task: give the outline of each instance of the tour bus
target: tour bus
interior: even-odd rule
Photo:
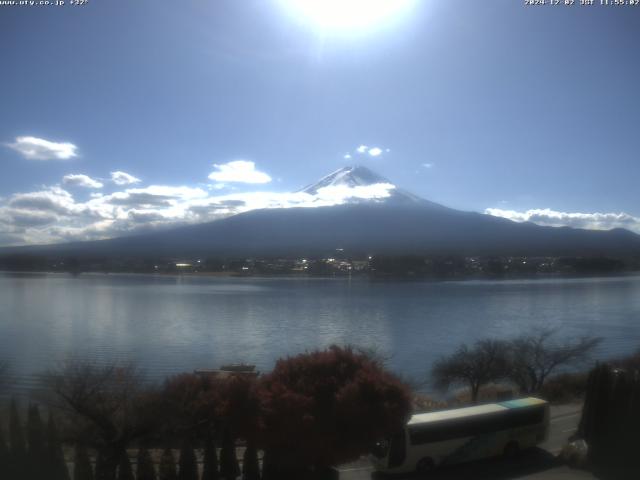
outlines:
[[[404,429],[389,440],[379,443],[371,458],[375,468],[380,472],[390,474],[429,471],[438,466],[453,464],[499,455],[513,456],[521,450],[532,447],[546,439],[549,422],[549,408],[547,402],[531,397],[496,403],[413,415]]]

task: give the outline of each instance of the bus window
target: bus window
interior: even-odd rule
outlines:
[[[399,466],[403,464],[405,460],[406,454],[406,441],[405,432],[406,431],[402,430],[394,435],[391,440],[389,455],[389,467],[391,468]]]
[[[411,445],[418,445],[449,440],[456,438],[470,437],[508,429],[539,424],[544,421],[544,406],[536,406],[536,407],[516,409],[470,417],[461,418],[421,425],[413,425],[409,427],[409,439]]]
[[[482,419],[465,418],[438,422],[433,424],[419,425],[410,427],[410,444],[415,445],[444,441],[455,438],[470,436],[478,434],[478,420],[482,421]]]
[[[515,409],[509,412],[507,423],[509,428],[514,428],[539,424],[544,422],[544,407],[533,407],[529,408]]]

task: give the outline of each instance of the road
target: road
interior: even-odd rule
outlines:
[[[571,434],[575,432],[580,418],[580,405],[568,405],[564,406],[552,407],[548,440],[535,449],[523,453],[514,460],[496,459],[489,459],[446,468],[429,474],[428,478],[436,480],[479,479],[513,480],[518,479],[525,480],[586,480],[595,478],[588,473],[571,469],[560,464],[556,457]],[[368,460],[363,460],[342,466],[340,470],[340,480],[371,480],[377,478]],[[421,478],[415,475],[393,477],[399,480]]]

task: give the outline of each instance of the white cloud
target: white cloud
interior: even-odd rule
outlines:
[[[59,217],[51,212],[43,212],[31,210],[14,210],[12,209],[8,211],[12,224],[17,227],[37,227],[51,224],[58,221]]]
[[[140,182],[141,180],[134,176],[122,171],[115,171],[111,173],[111,178],[112,182],[119,186],[135,184]]]
[[[87,188],[98,189],[104,187],[103,183],[93,179],[87,175],[81,174],[68,174],[63,177],[63,183],[68,185],[82,187]]]
[[[351,187],[344,185],[324,187],[319,189],[313,201],[315,203],[324,203],[329,206],[345,203],[350,200],[380,200],[390,196],[395,187],[394,185],[387,183],[378,183],[367,185]]]
[[[353,155],[358,155],[367,156],[375,158],[383,155],[390,152],[390,148],[383,148],[375,146],[371,147],[364,144],[360,144],[355,150],[344,155],[343,159],[351,159]]]
[[[64,241],[102,239],[164,227],[210,221],[251,210],[270,208],[309,208],[335,205],[347,202],[378,201],[390,196],[395,186],[385,183],[351,187],[344,185],[321,188],[314,194],[302,192],[224,192],[184,186],[171,186],[153,185],[141,188],[129,188],[109,194],[93,194],[84,202],[76,201],[72,194],[59,187],[51,187],[38,191],[15,194],[5,201],[0,200],[0,245],[17,244],[51,243]]]
[[[504,218],[518,222],[530,222],[547,226],[568,226],[576,228],[603,230],[618,228],[625,228],[640,234],[640,218],[624,213],[590,213],[562,212],[549,209],[532,209],[522,212],[515,211],[496,208],[486,208],[485,213],[491,215]]]
[[[71,194],[65,190],[58,187],[51,187],[45,190],[25,193],[20,193],[12,195],[8,202],[8,206],[16,209],[29,210],[35,210],[52,212],[64,215],[77,211],[77,207]]]
[[[177,187],[153,185],[143,188],[128,189],[123,192],[117,192],[107,196],[102,197],[103,201],[114,205],[133,206],[149,205],[154,206],[173,206],[180,202],[188,201],[194,199],[207,197],[208,193],[199,188],[194,188],[183,186]]]
[[[434,164],[432,163],[424,163],[421,165],[425,168],[430,169],[434,167]]]
[[[77,146],[71,143],[65,142],[54,142],[39,138],[30,136],[20,136],[15,139],[14,143],[6,144],[9,147],[20,153],[25,158],[33,160],[66,160],[77,156],[76,152]]]
[[[237,183],[262,184],[271,182],[271,177],[267,174],[255,169],[255,162],[243,160],[237,160],[222,164],[214,164],[215,171],[210,174],[208,178],[214,181],[222,183],[226,182]]]
[[[296,192],[266,192],[262,191],[242,192],[201,187],[154,185],[137,188],[126,188],[109,194],[93,192],[86,201],[79,201],[68,191],[58,186],[45,187],[37,191],[14,194],[5,199],[0,199],[0,245],[46,243],[76,240],[100,239],[165,227],[209,221],[252,210],[270,208],[310,208],[337,205],[349,202],[378,202],[392,195],[395,186],[386,182],[371,185],[357,186],[340,185],[319,188],[316,193]],[[528,221],[544,225],[597,229],[626,228],[640,233],[640,219],[625,213],[568,213],[545,209],[528,210],[524,212],[489,207],[485,213],[521,222]]]

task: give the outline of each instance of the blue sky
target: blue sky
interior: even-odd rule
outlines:
[[[297,0],[185,0],[180,2],[91,0],[85,6],[0,6],[1,81],[0,102],[0,245],[105,237],[168,223],[204,221],[247,208],[297,204],[289,194],[346,164],[364,164],[410,192],[449,206],[549,224],[596,228],[627,227],[640,233],[640,133],[640,62],[637,48],[640,37],[640,7],[524,6],[524,1],[403,0],[405,8],[368,22],[370,11],[358,11],[358,0],[350,17],[334,29],[294,7]],[[330,23],[335,12],[322,11],[324,21]]]

